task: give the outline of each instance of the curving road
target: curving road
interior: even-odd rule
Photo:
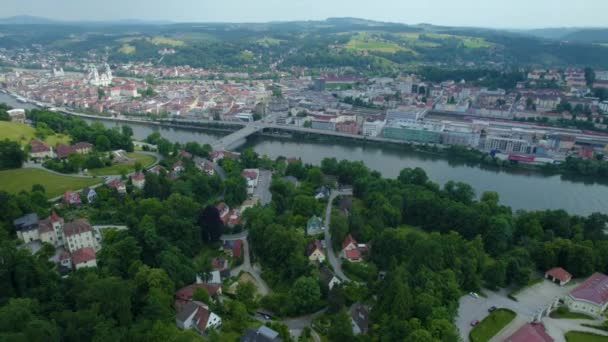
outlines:
[[[327,250],[327,254],[328,260],[334,271],[337,277],[345,281],[350,281],[350,279],[344,274],[342,270],[342,266],[340,258],[336,255],[332,244],[330,224],[331,224],[331,219],[332,205],[333,201],[337,196],[344,195],[353,195],[352,189],[343,189],[338,191],[332,190],[330,195],[326,209],[325,218],[326,229],[325,230],[325,241]]]

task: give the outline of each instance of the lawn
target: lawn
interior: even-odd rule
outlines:
[[[23,169],[16,169],[0,171],[0,191],[5,191],[11,193],[17,193],[21,191],[30,191],[34,184],[39,184],[43,185],[49,198],[58,196],[69,190],[77,190],[94,184],[101,183],[101,179],[85,178],[58,175],[39,169],[33,169],[25,168]]]
[[[123,44],[118,50],[120,53],[129,55],[130,54],[134,54],[136,51],[136,47],[128,44]]]
[[[132,173],[135,169],[135,163],[138,162],[145,168],[149,167],[156,161],[156,157],[146,154],[134,152],[130,152],[132,153],[127,153],[127,157],[131,159],[131,161],[124,163],[117,163],[113,165],[103,168],[87,170],[89,174],[98,176],[107,175],[119,175],[123,173]]]
[[[569,331],[571,332],[566,333],[565,337],[567,342],[608,342],[608,337],[606,336],[599,335],[590,333],[574,331]]]
[[[15,122],[0,121],[0,139],[8,139],[19,143],[23,146],[27,144],[32,140],[36,138],[35,135],[35,129],[28,125]],[[55,134],[50,136],[45,139],[45,142],[50,145],[54,146],[58,143],[69,143],[70,139],[69,136],[61,134]]]
[[[506,309],[497,309],[484,319],[475,327],[471,330],[469,337],[472,342],[484,342],[488,341],[507,325],[514,319],[516,315],[513,311]]]
[[[594,318],[588,315],[569,311],[567,307],[563,306],[556,309],[558,310],[553,311],[550,315],[551,318],[562,319],[581,319],[594,320]]]

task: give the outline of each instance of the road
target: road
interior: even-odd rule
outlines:
[[[263,206],[270,203],[272,199],[272,195],[269,188],[271,184],[272,178],[272,172],[268,170],[260,170],[258,179],[258,183],[254,191],[254,196],[259,198],[261,206]]]
[[[261,271],[259,267],[251,265],[250,255],[249,244],[246,238],[247,232],[243,232],[245,233],[245,238],[242,239],[243,243],[243,249],[244,257],[243,262],[241,265],[234,268],[230,271],[231,276],[238,276],[242,272],[246,272],[250,274],[255,280],[258,286],[259,293],[263,296],[267,295],[271,292],[270,288],[261,276]],[[238,238],[233,240],[239,240]]]
[[[330,229],[332,206],[333,201],[337,196],[344,195],[352,195],[352,189],[348,189],[346,190],[339,191],[332,190],[328,202],[326,209],[325,218],[325,223],[326,227],[325,232],[325,241],[327,250],[327,254],[328,260],[333,269],[336,276],[342,280],[347,281],[351,280],[343,273],[341,261],[339,257],[337,257],[333,248]]]

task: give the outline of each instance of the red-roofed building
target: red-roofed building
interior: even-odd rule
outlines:
[[[81,201],[79,193],[75,191],[66,191],[64,194],[63,199],[65,204],[70,205],[80,205]]]
[[[358,262],[362,261],[361,255],[361,251],[359,250],[357,241],[353,238],[351,234],[348,234],[344,240],[342,244],[342,257],[351,262]]]
[[[220,284],[199,283],[195,283],[184,287],[176,291],[174,298],[175,298],[174,305],[177,311],[180,311],[183,306],[188,302],[192,301],[192,298],[196,289],[199,288],[206,290],[210,297],[216,297],[222,293]]]
[[[95,247],[95,243],[96,243],[92,234],[92,230],[91,226],[87,220],[83,219],[79,219],[65,224],[63,231],[63,241],[69,251],[72,252],[85,247]]]
[[[595,273],[570,292],[568,296],[565,299],[565,303],[571,311],[580,312],[596,316],[600,316],[606,309],[608,305],[608,276],[601,273]]]
[[[108,186],[117,190],[119,194],[126,194],[126,188],[125,184],[118,179],[114,179],[106,184],[108,185]]]
[[[30,143],[30,150],[29,155],[31,159],[35,159],[54,158],[55,155],[53,151],[52,147],[39,140],[32,140]]]
[[[145,175],[141,172],[137,172],[131,176],[131,178],[133,186],[139,189],[143,189],[145,185]]]
[[[195,301],[190,301],[183,306],[177,313],[176,318],[176,324],[179,328],[186,329],[190,329],[194,328],[197,332],[203,335],[205,331],[210,328],[219,328],[221,325],[221,318],[210,310],[208,306],[201,302]]]
[[[67,158],[69,154],[74,153],[75,153],[75,151],[72,147],[72,146],[65,144],[59,144],[57,145],[56,146],[56,151],[57,157],[62,159]]]
[[[348,235],[345,239],[342,244],[342,248],[343,250],[352,249],[356,249],[357,247],[357,241],[353,238],[351,234],[348,234]]]
[[[77,270],[84,267],[97,267],[96,260],[96,253],[94,248],[90,247],[83,247],[85,248],[78,249],[72,252],[72,262],[74,266]]]
[[[554,341],[546,332],[543,325],[539,323],[528,323],[523,326],[519,329],[513,334],[503,341],[505,342],[550,342]]]
[[[554,267],[546,272],[545,274],[545,278],[557,283],[561,286],[565,285],[572,279],[572,275],[561,267]]]

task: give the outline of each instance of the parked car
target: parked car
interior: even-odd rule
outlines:
[[[488,312],[492,313],[490,312],[493,312],[497,309],[496,306],[493,306],[489,308],[488,311]]]
[[[469,324],[473,327],[477,326],[480,322],[477,320],[475,320],[473,321]]]
[[[474,298],[479,298],[479,295],[478,294],[474,292],[470,292],[469,295]]]

